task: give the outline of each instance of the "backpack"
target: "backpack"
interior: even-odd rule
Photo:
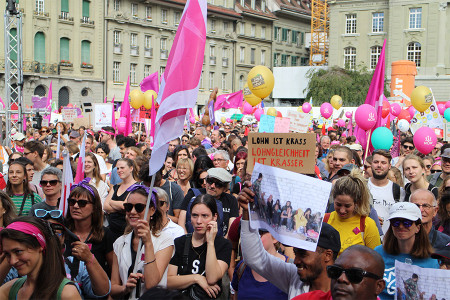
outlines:
[[[197,196],[201,195],[200,189],[192,188],[191,189],[194,194],[194,195],[189,202],[186,213],[186,229],[188,233],[193,233],[194,231],[193,224],[192,226],[191,219],[191,206],[193,202]],[[221,201],[216,199],[215,199],[217,207],[219,220],[218,225],[218,230],[217,235],[219,236],[223,236],[223,205]]]
[[[400,186],[397,184],[393,182],[392,189],[393,197],[395,202],[399,202],[400,200]]]

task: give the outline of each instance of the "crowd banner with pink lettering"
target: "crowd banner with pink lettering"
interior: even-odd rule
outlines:
[[[113,112],[113,104],[111,103],[94,103],[93,114],[93,122],[94,130],[100,130],[102,127],[107,126],[111,126],[112,122],[113,122],[112,118]]]
[[[73,120],[77,118],[77,112],[76,108],[69,108],[65,107],[61,109],[61,113],[63,121],[66,122],[73,122]]]

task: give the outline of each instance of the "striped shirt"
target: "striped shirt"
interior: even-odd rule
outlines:
[[[21,215],[28,215],[32,205],[38,203],[42,202],[42,199],[37,193],[33,192],[33,197],[30,195],[28,195],[25,201],[23,208],[22,213],[19,215],[23,200],[24,200],[24,196],[22,195],[16,195],[10,196],[15,205],[16,209],[16,213],[20,216]]]

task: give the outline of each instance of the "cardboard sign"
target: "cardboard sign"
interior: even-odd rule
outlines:
[[[289,126],[290,131],[301,133],[306,133],[308,129],[310,122],[310,114],[302,113],[304,112],[289,111],[287,115],[287,116],[290,120],[290,128]]]
[[[290,120],[289,118],[277,117],[275,119],[274,133],[287,133],[289,132],[290,124]]]
[[[110,103],[95,103],[94,105],[93,116],[94,130],[98,130],[105,126],[111,126],[112,122],[112,115],[113,105]]]
[[[247,172],[252,172],[255,163],[263,164],[299,173],[310,174],[314,174],[315,158],[315,147],[316,143],[315,134],[309,133],[250,133],[248,137],[248,163]]]
[[[261,115],[259,126],[259,132],[263,132],[272,133],[274,132],[275,124],[275,118],[274,116],[266,115]]]
[[[90,113],[86,113],[84,116],[74,119],[73,124],[74,124],[73,127],[74,129],[78,129],[82,126],[84,126],[86,128],[90,128],[91,122],[91,115]],[[111,122],[110,124],[107,126],[111,126]]]
[[[146,109],[146,108],[142,106],[140,109],[139,117],[142,119],[151,119],[151,109]]]
[[[64,122],[73,122],[73,120],[77,118],[78,114],[76,109],[74,108],[62,108],[61,111],[62,118]]]

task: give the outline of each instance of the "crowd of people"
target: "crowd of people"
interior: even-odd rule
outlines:
[[[408,279],[404,287],[395,282],[395,261],[427,268],[450,269],[450,144],[440,141],[427,157],[416,151],[411,134],[398,135],[399,149],[385,150],[377,149],[367,157],[353,135],[348,137],[337,125],[329,128],[326,135],[314,125],[312,129],[317,135],[314,178],[333,183],[325,215],[291,208],[290,199],[277,200],[268,195],[256,200],[255,206],[272,226],[284,227],[289,231],[320,230],[316,252],[281,244],[266,230],[253,230],[249,224],[249,208],[261,186],[261,178],[252,178],[248,170],[248,134],[258,128],[235,121],[205,126],[199,123],[185,127],[182,136],[170,141],[164,165],[154,176],[154,186],[150,190],[149,160],[152,152],[150,136],[136,128],[129,136],[118,135],[110,125],[98,131],[62,122],[38,129],[12,135],[12,147],[0,146],[0,227],[0,263],[0,299],[309,299],[393,299],[396,291],[400,299],[434,299],[433,294],[415,293],[416,278]],[[68,211],[64,214],[59,205],[63,200],[63,159],[57,155],[58,148],[68,152],[74,179],[81,145],[85,145],[84,179],[72,186],[67,199]],[[147,201],[150,208],[145,216]]]

